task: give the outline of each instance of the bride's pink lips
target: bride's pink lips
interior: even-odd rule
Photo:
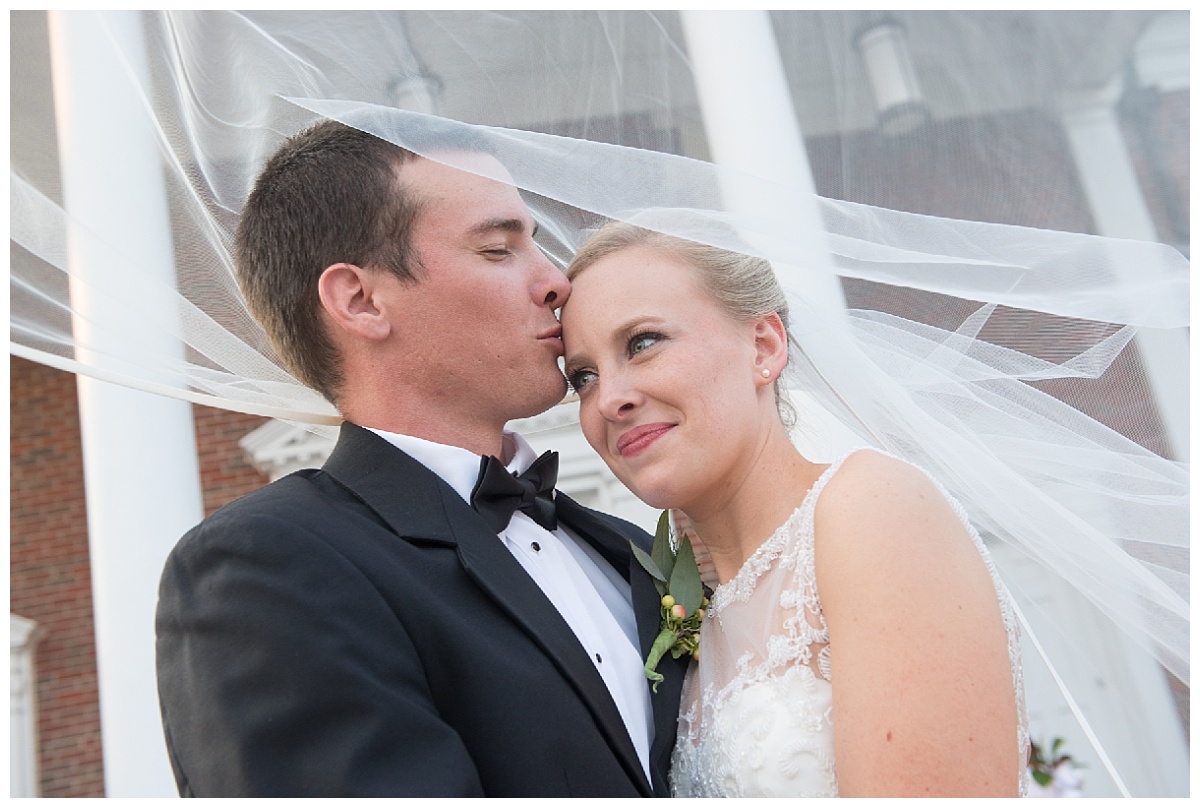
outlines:
[[[619,437],[616,444],[617,451],[622,457],[629,458],[641,453],[660,437],[676,425],[669,423],[656,423],[635,427],[626,432]]]

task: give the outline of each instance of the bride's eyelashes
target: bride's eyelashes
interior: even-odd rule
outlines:
[[[662,334],[652,331],[644,331],[631,335],[626,344],[627,357],[631,358],[667,338],[665,338]]]
[[[572,390],[577,394],[581,394],[583,390],[593,379],[596,375],[594,371],[583,369],[574,370],[568,369],[565,374],[568,382]]]
[[[646,330],[634,333],[627,338],[625,350],[627,359],[632,359],[667,339],[667,337],[659,332]],[[595,380],[597,373],[593,370],[585,367],[577,368],[568,367],[564,373],[573,391],[581,395],[585,388]]]

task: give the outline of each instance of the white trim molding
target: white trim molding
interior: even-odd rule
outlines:
[[[319,434],[292,423],[276,420],[271,420],[246,435],[238,443],[253,467],[273,481],[300,469],[321,466],[332,451],[336,441],[324,434]]]
[[[10,613],[10,797],[40,797],[40,783],[38,754],[36,648],[44,631],[32,620]]]

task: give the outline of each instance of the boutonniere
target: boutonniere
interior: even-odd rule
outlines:
[[[668,651],[674,659],[686,654],[699,659],[699,629],[704,617],[704,607],[708,605],[698,567],[690,541],[685,538],[678,542],[678,549],[672,547],[669,513],[665,510],[660,517],[650,555],[630,542],[635,557],[652,578],[661,598],[661,629],[652,646],[645,663],[644,674],[652,683],[654,692],[664,677],[656,671],[657,664]]]

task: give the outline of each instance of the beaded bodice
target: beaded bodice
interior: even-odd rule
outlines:
[[[833,746],[832,681],[828,633],[819,598],[814,563],[814,511],[820,493],[839,468],[844,456],[821,475],[796,511],[749,558],[733,579],[715,589],[701,632],[701,662],[690,669],[684,688],[678,738],[671,769],[675,796],[837,796],[838,790]],[[968,522],[964,510],[942,489],[976,544],[995,585],[1006,632],[1019,718],[1014,754],[1020,755],[1022,776],[1027,738],[1018,628],[1013,609],[982,540]]]

